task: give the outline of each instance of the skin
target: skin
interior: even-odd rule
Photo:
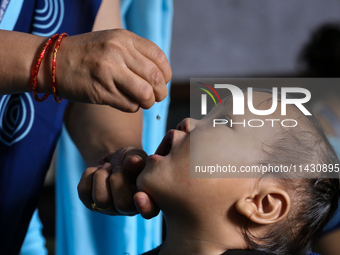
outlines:
[[[272,139],[282,129],[269,127],[253,128],[238,126],[232,128],[227,126],[212,127],[212,119],[221,116],[231,117],[237,121],[239,117],[231,115],[231,101],[225,104],[223,109],[215,109],[205,118],[201,120],[185,119],[178,125],[177,130],[170,130],[165,137],[155,155],[151,155],[147,158],[145,168],[138,177],[137,182],[138,189],[146,192],[163,211],[167,225],[167,237],[160,250],[160,255],[177,254],[220,254],[230,249],[248,249],[247,245],[242,234],[243,226],[246,218],[250,218],[249,228],[253,234],[262,236],[267,231],[269,226],[283,220],[288,214],[291,202],[288,194],[275,179],[264,179],[260,181],[252,175],[247,178],[190,178],[190,163],[196,165],[208,165],[213,162],[222,165],[230,164],[239,167],[256,161],[263,156],[260,144]],[[255,93],[255,104],[261,109],[260,103],[268,98],[268,94],[260,93]],[[170,139],[172,143],[170,153],[165,156],[157,155]],[[252,119],[256,117],[248,111],[241,118]],[[264,120],[267,116],[255,116]],[[222,150],[223,157],[219,155]],[[196,147],[196,151],[191,149]]]
[[[171,79],[171,69],[164,53],[153,43],[128,31],[121,29],[114,29],[83,34],[64,38],[57,55],[56,79],[57,83],[57,95],[71,101],[98,104],[105,104],[123,111],[132,112],[136,111],[138,107],[149,108],[157,101],[163,100],[167,96],[166,83]],[[30,80],[32,63],[35,63],[38,55],[41,51],[47,38],[23,33],[0,30],[0,45],[0,59],[6,59],[0,63],[0,79],[2,83],[0,89],[0,94],[10,94],[30,91]],[[38,83],[38,92],[52,94],[50,83],[52,50],[50,46],[40,67]]]

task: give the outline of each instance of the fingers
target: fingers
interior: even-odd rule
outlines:
[[[119,150],[110,157],[106,157],[106,160],[110,159],[111,163],[105,163],[97,167],[91,167],[85,170],[79,183],[78,188],[79,197],[84,204],[88,209],[93,210],[93,203],[95,203],[97,211],[104,214],[117,215],[135,215],[139,211],[144,218],[151,218],[157,215],[159,210],[146,193],[142,192],[137,192],[136,183],[136,178],[143,169],[147,155],[143,150],[131,147],[127,147]],[[114,168],[112,166],[114,162]],[[137,212],[136,205],[138,209]]]
[[[162,101],[168,94],[166,84],[170,80],[172,73],[169,63],[164,53],[157,45],[150,41],[128,31],[119,29],[114,31],[123,39],[118,45],[117,41],[112,46],[116,47],[114,59],[111,61],[121,61],[119,65],[112,69],[112,75],[114,84],[123,93],[139,104],[142,108],[147,109],[151,107],[156,102]],[[118,58],[117,54],[117,50],[120,55]]]
[[[106,209],[111,208],[113,207],[112,196],[111,197],[109,177],[110,179],[111,169],[112,169],[111,164],[107,163],[106,163],[100,168],[98,168],[98,170],[94,172],[93,176],[92,191],[92,199],[95,204],[100,208]]]
[[[146,152],[144,150],[132,147],[125,147],[124,153],[125,151],[124,160],[125,163],[125,160],[131,156],[137,156],[139,157],[135,158],[134,162],[140,162],[140,160],[141,160],[145,161],[148,156]]]
[[[135,215],[137,212],[133,199],[136,190],[137,189],[130,185],[127,177],[119,166],[112,169],[112,164],[106,163],[102,166],[92,167],[85,170],[78,185],[78,190],[79,198],[88,209],[93,210],[92,204],[94,203],[98,209],[98,212],[111,215]]]
[[[119,166],[130,167],[135,163],[139,164],[141,160],[145,161],[148,155],[147,156],[146,152],[141,149],[129,146],[130,147],[124,147],[109,155],[104,158],[103,161],[108,162],[110,162],[112,166]],[[130,158],[134,156],[136,156],[136,158]],[[142,167],[144,167],[144,164],[142,164]],[[124,164],[128,164],[129,165],[124,165]],[[128,161],[132,160],[132,162]]]
[[[136,111],[137,107],[139,106],[144,109],[148,109],[155,103],[156,99],[154,90],[152,85],[146,80],[141,77],[142,74],[138,73],[138,71],[132,69],[132,70],[127,67],[120,70],[120,73],[115,75],[115,74],[112,75],[114,78],[113,82],[115,87],[119,88],[119,93],[121,94],[119,100],[123,99],[126,106],[127,111]],[[161,85],[157,85],[157,88],[162,87]],[[167,90],[164,95],[167,96]],[[144,73],[148,71],[144,69]],[[113,94],[115,93],[113,90]]]
[[[91,167],[86,169],[83,173],[80,181],[77,188],[78,190],[78,195],[80,199],[83,203],[88,209],[92,210],[92,208],[91,204],[93,203],[92,194],[92,189],[93,177],[94,173],[102,166],[97,166],[99,167]]]
[[[162,73],[165,81],[166,83],[170,81],[172,74],[171,68],[170,66],[167,58],[163,51],[155,44],[148,40],[144,38],[137,36],[134,42],[134,47],[146,57],[156,64]]]
[[[144,169],[145,165],[145,161],[147,157],[147,155],[143,150],[134,148],[127,151],[124,157],[123,166],[124,171],[129,178],[129,179],[131,183],[135,183],[136,179],[141,171]]]
[[[149,219],[154,217],[157,216],[160,210],[159,209],[147,194],[143,192],[137,192],[134,196],[134,201],[137,208],[137,209],[143,218],[144,217],[145,219]]]
[[[154,62],[142,54],[137,50],[130,54],[126,55],[125,62],[127,66],[131,71],[135,73],[140,77],[147,82],[149,86],[153,89],[152,94],[154,96],[154,100],[158,101],[162,101],[167,95],[167,90],[166,85],[168,81],[165,80],[166,78],[164,74],[158,65]],[[131,84],[131,90],[138,92],[141,89],[135,89],[135,84]],[[143,91],[139,92],[140,93]]]
[[[150,41],[126,30],[120,29],[100,31],[75,36],[71,36],[63,41],[63,45],[58,52],[58,66],[56,75],[58,82],[58,95],[71,101],[89,103],[105,104],[126,112],[134,112],[140,107],[148,109],[156,102],[162,101],[167,95],[166,83],[170,80],[172,74],[170,66],[166,57],[159,47]]]
[[[103,93],[99,92],[96,94],[101,94],[102,98],[100,100],[101,104],[106,104],[121,111],[126,112],[134,113],[138,111],[141,106],[144,109],[148,109],[154,104],[154,100],[146,99],[145,95],[143,98],[137,96],[132,93],[128,94],[123,91],[124,85],[123,83],[115,82],[113,81],[111,85],[109,90],[104,91]],[[126,74],[131,75],[127,78],[130,79],[135,74]],[[99,90],[103,90],[100,87]],[[133,98],[130,96],[135,96]],[[149,85],[146,86],[150,87]],[[93,101],[96,102],[98,101]]]
[[[111,193],[114,205],[118,212],[119,212],[124,215],[133,215],[137,213],[133,200],[134,193],[136,192],[136,188],[130,185],[128,177],[124,173],[121,168],[121,167],[118,166],[113,169],[110,179]]]

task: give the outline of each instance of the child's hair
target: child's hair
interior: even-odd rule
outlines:
[[[311,251],[312,246],[315,240],[320,234],[337,209],[340,190],[338,178],[327,178],[327,173],[307,173],[311,176],[305,176],[305,178],[291,178],[288,176],[270,176],[273,174],[268,174],[263,177],[277,177],[278,182],[284,187],[286,187],[292,201],[291,209],[286,218],[280,222],[272,225],[265,236],[257,237],[250,233],[248,226],[250,220],[248,220],[244,227],[244,237],[248,244],[250,249],[262,251],[279,255],[286,255],[290,254],[299,255],[304,255]],[[277,136],[271,144],[264,144],[263,149],[265,153],[265,157],[263,161],[258,163],[264,165],[301,165],[304,167],[312,164],[327,164],[327,166],[339,166],[339,160],[337,155],[327,138],[317,119],[313,116],[306,116],[302,115],[299,119],[299,124],[300,128],[282,129],[281,135]]]

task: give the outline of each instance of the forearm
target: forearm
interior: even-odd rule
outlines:
[[[30,82],[32,66],[35,65],[39,55],[47,39],[46,38],[24,33],[2,30],[0,30],[0,82],[1,80],[0,89],[0,94],[10,94],[26,92],[30,91]],[[48,50],[40,67],[38,83],[38,92],[49,93],[49,89],[46,86],[50,71],[49,65],[45,65],[45,62],[49,63],[48,59],[50,59],[51,52]]]
[[[125,113],[107,106],[84,104],[71,103],[67,108],[65,116],[65,124],[69,133],[81,154],[87,165],[88,166],[93,166],[101,159],[105,156],[123,147],[130,146],[138,148],[142,148],[141,141],[143,115],[141,109],[136,113]]]
[[[111,153],[123,147],[130,146],[141,148],[142,118],[142,111],[132,114],[119,111],[110,107],[72,103],[68,105],[65,121],[67,129],[78,148],[88,166],[94,165],[98,160]],[[120,15],[120,0],[103,0],[93,26],[93,31],[103,30],[108,29],[121,28]]]

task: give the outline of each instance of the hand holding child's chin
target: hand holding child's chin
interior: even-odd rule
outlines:
[[[136,184],[136,180],[139,174],[143,169],[147,155],[143,150],[131,147],[125,147],[106,157],[100,166],[90,167],[85,170],[78,185],[78,190],[79,198],[88,209],[105,214],[112,215],[124,215],[131,216],[140,213],[142,217],[150,219],[159,213],[159,209],[145,192],[137,192]]]

